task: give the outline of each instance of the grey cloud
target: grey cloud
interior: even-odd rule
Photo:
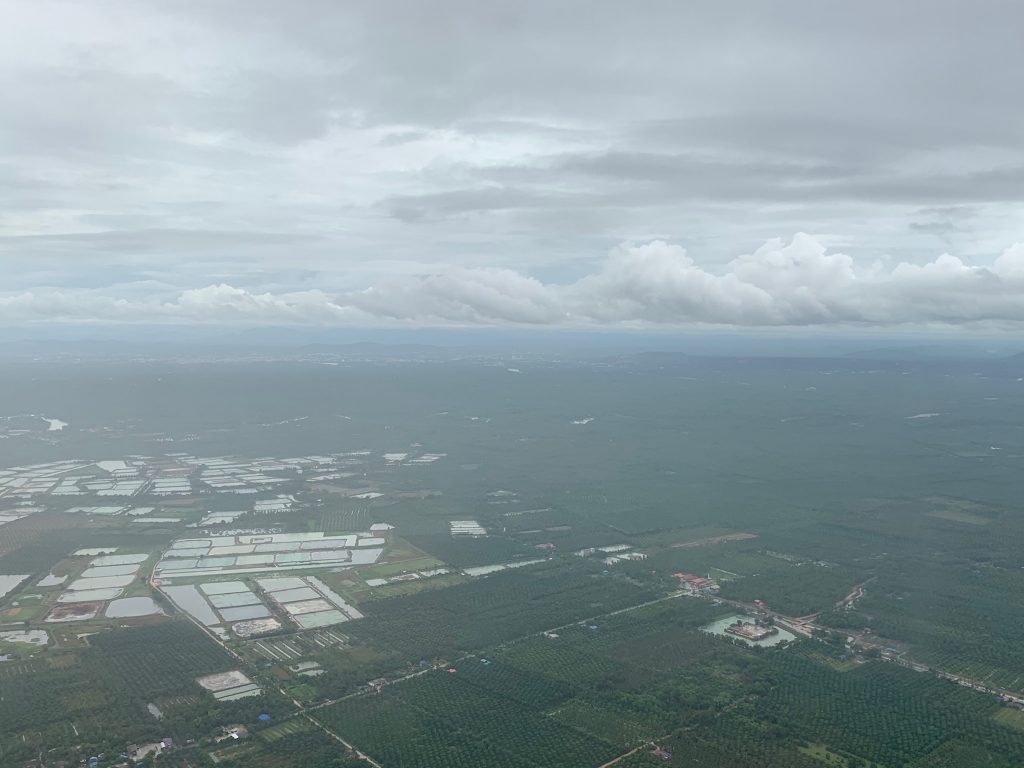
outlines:
[[[851,175],[855,171],[848,166],[775,162],[730,162],[691,155],[670,155],[647,152],[628,152],[614,151],[598,154],[570,156],[558,159],[550,169],[598,177],[651,181],[673,181],[681,178],[712,179],[724,173],[737,179],[746,178],[756,183],[765,180],[777,183],[781,180],[821,181]]]
[[[965,152],[986,147],[1018,150],[1020,131],[1024,128],[1024,109],[1020,113],[1003,111],[999,120],[940,119],[930,110],[914,113],[901,110],[882,116],[873,114],[870,104],[857,104],[855,111],[830,114],[806,110],[753,112],[740,107],[728,113],[636,122],[623,129],[620,140],[636,139],[663,150],[698,147],[727,152],[753,152],[759,155],[820,159],[843,158],[846,163],[884,163],[916,151],[955,149]]]
[[[853,203],[873,202],[915,206],[965,201],[975,203],[1024,201],[1024,166],[958,173],[912,173],[903,177],[870,175],[847,168],[749,161],[733,163],[685,157],[624,153],[598,156],[584,155],[556,159],[550,165],[479,169],[478,174],[488,185],[388,198],[381,204],[396,218],[408,222],[473,212],[591,207],[620,211],[684,202],[769,205],[827,201]]]
[[[409,143],[427,138],[429,134],[425,131],[421,130],[397,130],[389,132],[379,140],[379,145],[383,147],[391,147]]]
[[[324,136],[337,119],[337,115],[351,109],[351,105],[342,98],[343,91],[331,75],[311,76],[307,74],[285,75],[259,70],[235,75],[225,85],[225,91],[203,101],[203,125],[209,130],[226,130],[259,141],[284,144],[294,144]]]
[[[929,208],[921,210],[915,218],[909,222],[908,227],[912,230],[919,232],[932,234],[948,242],[951,236],[968,231],[969,223],[979,214],[976,206],[949,206]]]
[[[111,230],[88,232],[10,236],[0,236],[0,252],[16,253],[30,243],[37,248],[58,250],[86,245],[96,245],[105,251],[138,254],[159,252],[175,254],[187,253],[195,249],[209,249],[232,245],[251,247],[275,247],[318,240],[319,236],[286,233],[246,231],[188,230],[160,229],[135,229],[131,230]],[[87,221],[105,221],[107,217],[88,217]]]
[[[417,322],[438,322],[468,324],[503,322],[526,324],[558,324],[568,317],[561,308],[557,291],[534,279],[509,270],[472,269],[391,282],[381,287],[342,296],[339,300],[341,304],[359,309],[370,317]]]
[[[902,271],[875,285],[864,266],[878,259],[932,265],[937,241],[974,267],[1021,237],[1019,208],[1024,201],[1024,102],[1014,97],[1024,62],[1019,36],[1024,7],[1009,0],[970,5],[956,0],[694,3],[652,0],[639,13],[610,0],[515,4],[456,0],[396,0],[384,3],[307,0],[296,7],[274,0],[157,0],[120,6],[115,24],[105,0],[35,0],[8,8],[0,33],[0,229],[1,291],[26,312],[110,313],[128,320],[148,311],[168,320],[241,322],[278,313],[292,322],[414,322],[415,316],[445,322],[595,323],[600,322],[905,322],[886,292],[914,298],[915,317],[941,316],[946,291],[973,293],[984,277],[952,271],[936,284]],[[848,251],[856,277],[831,276],[838,288],[766,286],[732,256],[785,231],[819,232]],[[622,240],[684,242],[695,256],[691,266],[646,249],[619,265],[596,258]],[[117,296],[118,286],[152,279],[168,286],[159,297]],[[987,290],[996,301],[1009,279],[999,270]],[[965,303],[948,315],[969,321],[978,311]],[[223,284],[234,288],[187,296],[182,292]],[[972,216],[922,212],[970,208]],[[655,286],[649,275],[662,275],[675,289]],[[416,282],[409,271],[436,275]],[[200,316],[199,306],[226,307]]]
[[[595,205],[600,203],[592,196],[581,194],[569,196],[504,186],[491,186],[482,188],[464,189],[421,195],[400,196],[383,201],[382,206],[396,218],[406,222],[414,222],[429,216],[445,216],[477,211],[495,211],[515,209],[534,209],[588,204]]]

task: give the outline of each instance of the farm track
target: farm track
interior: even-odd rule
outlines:
[[[634,754],[642,749],[653,745],[653,742],[646,742],[623,754],[597,767],[600,768],[609,768],[615,765],[624,759]]]
[[[672,736],[693,730],[694,725],[688,725],[677,729],[668,734],[662,736],[645,742],[631,750],[597,767],[598,768],[609,768],[643,749],[656,747],[658,744],[663,743]],[[732,711],[745,701],[745,697],[740,697],[723,708],[714,715],[716,719]]]
[[[347,749],[351,750],[362,760],[377,768],[383,768],[383,766],[348,742],[336,733],[322,724],[307,712],[303,712],[298,715],[306,719],[315,726],[322,730],[326,735],[345,746]]]

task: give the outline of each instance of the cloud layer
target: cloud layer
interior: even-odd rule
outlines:
[[[112,5],[108,0],[0,0],[0,301],[4,318],[249,322],[658,323],[867,323],[1016,317],[1013,270],[993,259],[1007,244],[1024,240],[1024,100],[1014,98],[1024,66],[1024,4],[1007,0],[893,0],[697,3],[649,0],[640,14],[613,0],[507,3],[454,0],[365,2],[253,0],[153,0]],[[755,248],[772,237],[799,231],[813,233],[823,252],[802,241]],[[935,256],[956,253],[962,264]]]
[[[697,264],[684,248],[660,240],[638,245],[623,245],[612,251],[596,271],[568,284],[546,283],[512,269],[458,267],[433,274],[390,277],[366,289],[331,295],[319,290],[259,293],[222,283],[187,290],[165,299],[148,296],[120,298],[101,290],[40,290],[0,296],[0,323],[52,322],[171,323],[234,325],[522,325],[572,327],[717,325],[751,327],[766,326],[980,324],[992,326],[1024,324],[1024,243],[1001,252],[990,267],[971,266],[946,253],[925,264],[859,264],[847,254],[829,251],[816,238],[800,232],[789,241],[771,240],[750,254],[731,259],[721,270],[711,271]]]

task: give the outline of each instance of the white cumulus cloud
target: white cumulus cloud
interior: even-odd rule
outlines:
[[[10,324],[47,322],[168,323],[231,325],[544,325],[573,327],[718,325],[744,327],[775,326],[970,324],[1006,325],[1024,323],[1024,244],[1016,244],[994,258],[990,266],[973,266],[948,253],[922,264],[899,263],[888,268],[877,262],[862,264],[845,254],[831,253],[814,237],[800,232],[788,241],[774,240],[715,269],[700,265],[681,246],[662,241],[623,245],[613,250],[595,271],[569,284],[547,283],[515,270],[457,267],[421,276],[385,276],[368,288],[336,294],[320,290],[275,293],[252,291],[222,282],[186,290],[174,296],[118,295],[118,289],[43,289],[0,295],[0,322]]]

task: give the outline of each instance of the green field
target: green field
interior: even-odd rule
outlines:
[[[618,768],[658,765],[712,768],[1016,768],[1024,763],[1024,716],[988,695],[880,660],[885,650],[995,688],[1024,693],[1024,556],[1019,467],[1024,409],[1016,370],[981,361],[917,364],[841,359],[688,358],[648,365],[641,359],[536,364],[526,376],[510,376],[490,359],[441,364],[291,364],[37,363],[30,372],[0,368],[0,397],[13,411],[58,413],[76,429],[0,441],[0,464],[11,467],[75,457],[160,456],[171,450],[207,457],[344,455],[338,478],[312,482],[290,470],[279,489],[297,500],[289,514],[242,516],[236,524],[292,532],[365,530],[378,521],[396,525],[382,563],[319,573],[366,616],[331,628],[334,638],[292,627],[265,638],[215,640],[169,606],[165,617],[44,623],[65,586],[37,588],[34,582],[51,572],[77,578],[88,562],[73,551],[103,545],[152,555],[126,594],[151,594],[144,580],[155,557],[180,536],[213,536],[230,526],[206,532],[61,511],[103,498],[35,498],[42,511],[0,527],[0,573],[33,576],[0,604],[0,629],[45,629],[51,641],[42,648],[0,642],[0,739],[0,764],[20,766],[42,754],[77,765],[86,752],[117,755],[128,746],[172,735],[193,768],[249,768],[348,768],[359,763],[326,728],[389,768],[479,767],[592,768],[626,753]],[[738,608],[676,596],[678,571],[716,578],[721,599],[763,603],[784,616],[818,615],[819,637],[780,649],[748,649],[697,630]],[[195,523],[208,510],[239,510],[253,498],[205,491],[181,501],[140,495],[131,501]],[[220,703],[195,684],[197,675],[240,669],[263,688],[259,697]],[[543,558],[541,563],[482,576],[455,574],[370,588],[364,580],[444,567],[458,569]],[[646,557],[630,562],[605,562],[608,551],[576,556],[578,550],[619,544]],[[445,453],[431,465],[385,462],[383,452]],[[313,485],[379,488],[382,499],[357,501]],[[452,538],[448,523],[476,519],[490,534],[478,539]],[[250,729],[244,740],[217,741],[233,723]],[[319,663],[322,675],[302,676],[298,662]],[[836,606],[857,584],[864,590],[850,606]],[[389,681],[375,694],[366,685],[379,677]],[[909,419],[924,412],[950,414],[949,418]],[[0,495],[0,511],[17,505]]]

